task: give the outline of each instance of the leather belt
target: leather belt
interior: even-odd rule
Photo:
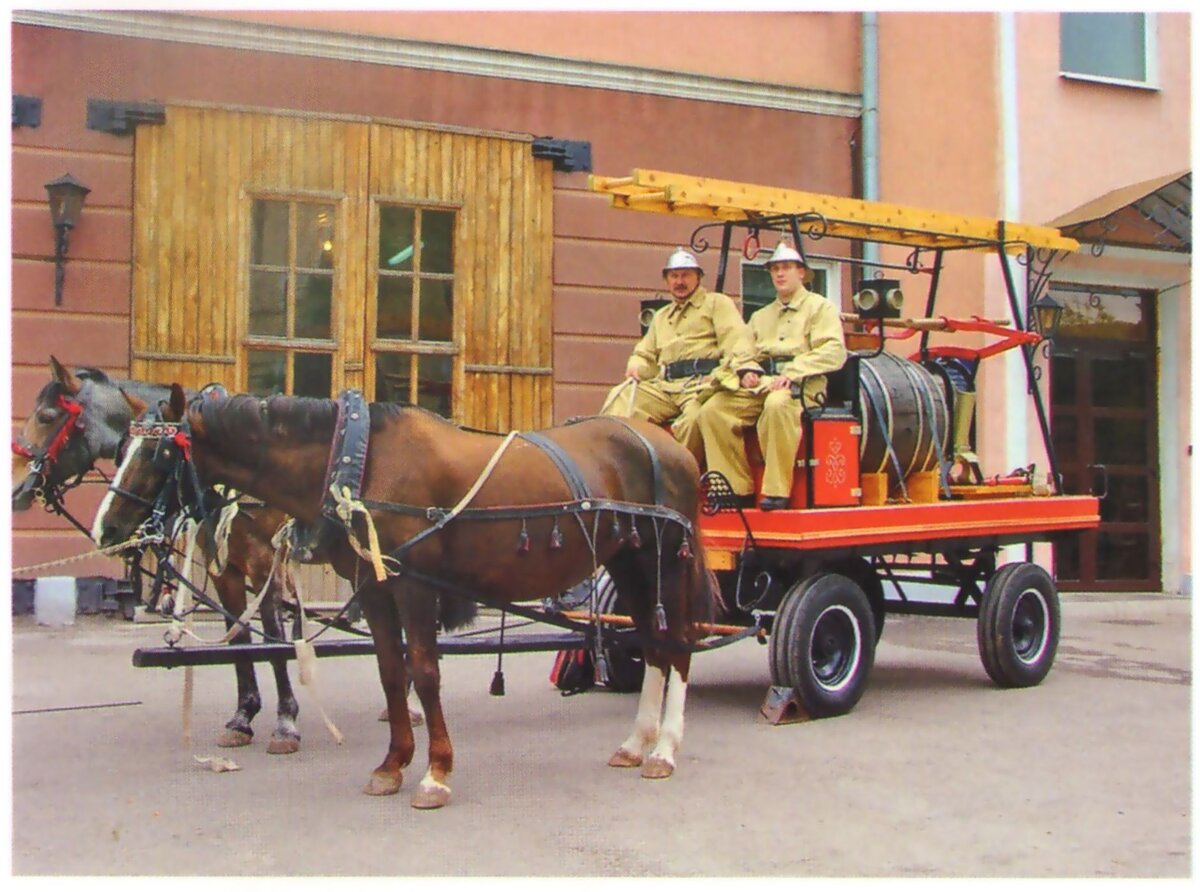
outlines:
[[[691,359],[668,363],[663,369],[663,379],[670,380],[683,378],[712,373],[718,366],[720,361],[713,359]]]
[[[793,356],[781,356],[777,357],[768,357],[759,363],[763,366],[764,374],[773,375],[777,375],[781,373],[784,366],[792,362],[796,358]]]

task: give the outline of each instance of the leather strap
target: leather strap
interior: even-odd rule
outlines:
[[[551,459],[570,488],[572,499],[577,500],[590,498],[590,492],[575,461],[557,444],[543,434],[536,432],[523,432],[517,435],[538,447]]]

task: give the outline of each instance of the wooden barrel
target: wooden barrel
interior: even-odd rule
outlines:
[[[929,371],[917,363],[885,352],[879,355],[861,358],[859,380],[863,431],[860,448],[861,473],[888,473],[889,490],[897,487],[900,480],[914,473],[938,469],[940,457],[945,457],[950,431],[950,414],[943,384]]]

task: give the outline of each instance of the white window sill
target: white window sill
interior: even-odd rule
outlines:
[[[1102,76],[1060,71],[1059,76],[1064,79],[1111,85],[1136,89],[1152,92],[1159,92],[1161,88],[1157,84],[1141,81],[1136,81]]]

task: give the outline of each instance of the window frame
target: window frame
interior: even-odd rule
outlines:
[[[807,266],[813,272],[821,271],[824,275],[826,282],[826,293],[821,295],[841,311],[841,305],[842,271],[841,264],[833,262],[808,259]],[[749,260],[744,257],[740,258],[740,264],[738,268],[739,280],[739,295],[744,306],[746,295],[745,271],[747,268],[764,269],[770,255],[764,251],[759,254],[761,260],[757,257],[753,260]],[[804,287],[812,290],[807,282]]]
[[[1099,15],[1109,15],[1113,13],[1100,12],[1068,13],[1059,12],[1059,38],[1058,61],[1059,77],[1068,80],[1096,83],[1153,91],[1161,90],[1158,74],[1159,69],[1157,51],[1157,14],[1152,12],[1134,12],[1143,16],[1143,40],[1145,68],[1143,81],[1117,77],[1065,70],[1063,66],[1062,49],[1062,36],[1064,16],[1068,14]]]
[[[406,401],[419,406],[421,378],[419,367],[421,356],[448,356],[451,362],[450,397],[447,418],[453,418],[458,410],[457,382],[462,373],[462,323],[458,306],[463,272],[460,266],[459,246],[464,208],[461,203],[421,199],[382,194],[370,196],[373,234],[370,254],[372,267],[369,272],[369,281],[375,285],[370,295],[368,344],[369,350],[369,385],[374,396],[379,397],[378,363],[381,356],[404,356],[408,360],[410,388]],[[453,214],[451,235],[453,263],[451,273],[427,272],[416,267],[422,250],[414,252],[414,268],[407,272],[382,270],[378,266],[379,242],[381,238],[381,214],[385,207],[404,207],[415,211],[414,232],[418,242],[424,223],[423,214],[429,211]],[[379,284],[389,278],[410,278],[413,283],[412,330],[415,335],[408,338],[379,336]],[[415,338],[420,331],[421,294],[419,285],[421,281],[450,282],[454,298],[451,308],[451,338],[445,341]]]
[[[250,351],[278,352],[284,355],[284,394],[293,394],[295,387],[295,355],[304,353],[330,356],[331,398],[338,387],[337,360],[341,338],[341,328],[337,294],[343,272],[338,268],[335,252],[330,270],[301,266],[293,263],[297,258],[296,230],[298,219],[294,206],[299,204],[328,205],[331,209],[334,244],[345,225],[344,205],[346,198],[345,194],[321,191],[256,190],[246,193],[245,237],[243,241],[245,261],[241,268],[244,276],[243,335],[240,340],[244,379],[242,387],[250,393]],[[297,337],[290,333],[281,336],[250,333],[250,278],[256,270],[286,274],[288,283],[285,313],[285,327],[294,333],[296,309],[296,282],[301,275],[319,274],[330,278],[330,338]],[[251,229],[255,202],[278,202],[288,206],[288,265],[281,267],[274,264],[257,264],[252,261]]]

